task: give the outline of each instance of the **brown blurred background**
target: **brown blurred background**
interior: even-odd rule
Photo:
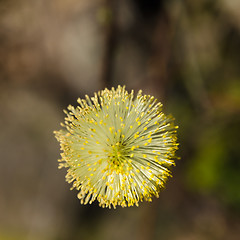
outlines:
[[[236,0],[117,0],[33,0],[0,0],[0,211],[0,240],[7,240],[94,240],[120,240],[124,239],[141,240],[161,239],[166,240],[240,240],[240,65],[240,1]],[[119,85],[126,85],[127,89],[142,89],[144,93],[156,96],[164,105],[164,111],[174,115],[179,126],[179,135],[180,149],[177,154],[182,158],[173,169],[173,177],[168,181],[166,189],[151,203],[141,203],[140,207],[120,208],[113,210],[99,208],[97,204],[82,206],[76,196],[76,191],[70,191],[70,185],[65,182],[65,170],[58,170],[59,146],[52,132],[60,128],[59,122],[63,121],[64,115],[62,111],[68,104],[77,105],[76,99],[106,87]]]

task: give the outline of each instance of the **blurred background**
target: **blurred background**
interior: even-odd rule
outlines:
[[[0,240],[77,240],[81,239],[112,240],[128,239],[153,240],[157,239],[170,240],[240,240],[240,76],[240,1],[236,0],[102,0],[33,0],[0,0],[0,198]],[[60,154],[59,145],[53,135],[53,130],[58,130],[64,117],[62,110],[70,104],[77,106],[76,99],[107,87],[120,85],[136,90],[142,89],[144,93],[156,96],[164,105],[164,111],[174,116],[179,127],[179,137],[180,149],[177,153],[181,158],[173,169],[173,178],[169,179],[166,189],[151,203],[141,203],[139,207],[108,209],[99,208],[97,204],[82,206],[77,198],[76,190],[70,191],[70,185],[65,182],[65,169],[57,170]]]

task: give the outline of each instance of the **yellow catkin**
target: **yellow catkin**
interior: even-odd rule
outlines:
[[[118,86],[118,88],[106,89],[94,94],[93,98],[78,99],[79,106],[75,108],[70,106],[64,111],[66,115],[65,124],[61,124],[65,129],[53,132],[60,143],[62,153],[59,168],[66,167],[68,170],[66,177],[67,182],[72,183],[72,188],[76,188],[79,192],[78,197],[82,204],[92,203],[96,199],[101,207],[117,208],[118,205],[123,207],[139,205],[139,201],[147,201],[151,202],[153,196],[158,197],[160,190],[164,187],[166,179],[170,176],[169,166],[175,165],[175,152],[178,147],[176,132],[177,126],[174,126],[173,119],[162,112],[162,104],[157,102],[154,97],[147,95],[143,95],[141,90],[134,98],[134,92],[128,93],[124,87]]]

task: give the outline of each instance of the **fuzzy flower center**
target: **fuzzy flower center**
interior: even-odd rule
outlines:
[[[109,163],[111,167],[111,171],[112,170],[120,169],[123,166],[124,158],[123,159],[124,154],[124,150],[122,145],[118,142],[116,144],[111,146],[111,148],[109,152]]]

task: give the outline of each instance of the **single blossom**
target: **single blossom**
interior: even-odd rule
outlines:
[[[79,106],[75,108],[70,105],[66,113],[65,123],[61,125],[66,129],[54,132],[62,150],[59,168],[64,167],[68,168],[66,178],[67,182],[72,183],[72,188],[76,188],[79,191],[78,196],[82,204],[92,203],[94,200],[98,200],[100,206],[110,208],[119,205],[123,207],[136,205],[138,206],[139,201],[151,201],[153,196],[158,197],[160,189],[164,186],[166,180],[170,175],[169,166],[174,165],[175,153],[178,147],[176,135],[176,131],[177,127],[173,125],[173,119],[162,112],[162,104],[157,102],[154,97],[147,95],[143,95],[141,90],[134,99],[134,92],[128,93],[124,87],[119,86],[110,90],[106,89],[94,94],[94,97],[90,98],[86,95],[86,99],[78,99]]]

